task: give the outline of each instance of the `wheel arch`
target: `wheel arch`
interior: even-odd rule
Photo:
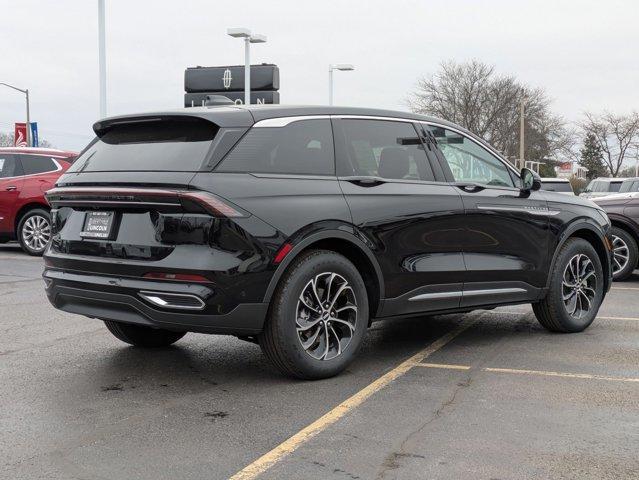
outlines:
[[[621,228],[629,233],[635,240],[639,245],[639,227],[636,225],[626,217],[614,214],[608,214],[608,215],[613,227]]]
[[[22,206],[16,213],[14,219],[14,231],[17,235],[18,226],[23,217],[31,210],[36,209],[43,209],[50,213],[50,207],[46,204],[39,202],[29,202]]]
[[[609,253],[603,233],[595,226],[586,222],[580,222],[571,225],[563,233],[554,251],[547,281],[547,287],[550,286],[551,277],[549,273],[553,271],[560,250],[567,241],[572,238],[581,238],[589,242],[593,247],[597,253],[601,262],[604,272],[605,292],[610,288],[612,274]]]
[[[362,277],[366,286],[369,303],[370,319],[374,318],[381,309],[381,301],[384,297],[384,283],[381,269],[375,257],[368,247],[354,235],[343,231],[325,231],[315,233],[306,237],[295,245],[278,267],[270,281],[264,297],[264,302],[269,303],[280,279],[292,262],[304,252],[313,249],[325,249],[334,251],[343,255],[356,266]]]

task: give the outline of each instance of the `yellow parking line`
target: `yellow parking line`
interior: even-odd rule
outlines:
[[[416,363],[415,366],[431,368],[445,369],[462,370],[468,370],[472,367],[471,366],[461,365],[445,364],[425,363]]]
[[[556,377],[572,378],[609,381],[626,382],[639,382],[639,378],[623,377],[615,377],[599,375],[571,373],[548,371],[527,370],[500,368],[482,368],[485,372],[506,373],[519,374],[536,375]]]
[[[590,374],[571,373],[563,372],[517,369],[487,367],[477,369],[484,372],[500,373],[506,373],[528,375],[535,375],[555,377],[584,379],[608,381],[627,382],[639,382],[639,378],[627,377],[618,377]],[[419,367],[430,368],[460,370],[471,370],[471,366],[452,364],[441,364],[421,363],[414,365]]]
[[[533,311],[487,311],[483,313],[494,314],[519,315],[533,314]],[[605,316],[597,316],[596,319],[603,320],[613,320],[634,321],[639,321],[639,317],[627,317]]]
[[[634,321],[639,321],[639,317],[624,317],[604,316],[599,316],[595,318],[597,319],[606,320],[615,320]]]
[[[435,341],[428,346],[376,380],[282,443],[231,477],[230,480],[243,480],[254,479],[283,458],[293,452],[303,444],[336,422],[361,404],[372,395],[403,375],[414,366],[447,344],[477,321],[477,316],[467,320],[458,327]]]

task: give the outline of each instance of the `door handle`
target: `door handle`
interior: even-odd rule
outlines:
[[[343,177],[339,179],[363,187],[371,187],[386,183],[388,182],[381,177],[367,176],[352,176],[348,177]]]
[[[460,183],[455,185],[466,192],[471,193],[476,193],[482,191],[485,187],[482,186],[477,184],[471,183]]]
[[[17,187],[13,185],[9,185],[11,186],[7,186],[5,190],[8,191],[13,191],[17,190]]]

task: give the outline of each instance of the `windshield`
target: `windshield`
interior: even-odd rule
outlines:
[[[206,158],[219,127],[205,120],[193,117],[151,119],[142,122],[116,124],[94,139],[67,172],[130,171],[199,171]]]

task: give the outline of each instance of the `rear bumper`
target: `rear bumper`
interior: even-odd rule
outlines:
[[[214,313],[215,305],[211,305],[210,300],[215,297],[214,287],[204,285],[130,279],[97,275],[72,273],[58,270],[46,269],[43,274],[48,298],[54,307],[64,311],[102,320],[111,320],[166,329],[170,330],[239,335],[253,335],[261,332],[268,308],[268,303],[240,303],[226,313]],[[198,312],[156,307],[147,302],[139,293],[148,291],[181,294],[195,295],[207,302],[207,309]]]

